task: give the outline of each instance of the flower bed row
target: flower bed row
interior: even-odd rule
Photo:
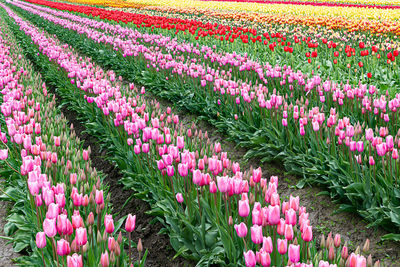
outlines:
[[[130,260],[124,249],[128,246],[122,237],[120,228],[126,217],[114,223],[108,198],[104,199],[103,194],[107,188],[102,184],[103,175],[91,167],[90,150],[83,150],[81,142],[66,127],[66,121],[56,107],[54,95],[47,92],[46,86],[27,60],[23,57],[21,48],[15,45],[16,41],[2,18],[1,23],[1,57],[2,65],[1,80],[2,100],[1,104],[2,120],[2,143],[0,152],[2,163],[1,175],[6,178],[6,187],[1,199],[15,202],[4,231],[12,237],[15,251],[27,250],[30,255],[17,259],[20,264],[28,266],[57,266],[61,265],[74,266],[107,266],[112,265],[129,266]],[[132,233],[135,227],[135,216],[128,215],[125,230]],[[145,257],[140,264],[136,261],[135,266],[144,266]],[[5,12],[1,11],[3,17]]]
[[[177,71],[172,74],[168,68],[163,69],[158,65],[159,70],[149,68],[149,62],[143,57],[132,58],[126,57],[112,49],[106,49],[97,41],[108,40],[112,43],[113,38],[101,38],[89,43],[87,38],[46,21],[53,16],[42,14],[42,18],[31,16],[37,23],[74,45],[106,66],[110,66],[126,77],[136,79],[158,93],[191,110],[209,116],[219,128],[226,130],[239,144],[252,148],[247,156],[259,156],[265,160],[284,159],[286,169],[304,175],[304,181],[313,182],[317,181],[330,187],[332,197],[341,197],[351,203],[341,206],[346,210],[357,208],[360,213],[375,224],[387,226],[390,231],[397,232],[393,225],[400,225],[396,215],[398,189],[397,182],[392,175],[398,172],[398,113],[399,95],[389,101],[384,95],[373,100],[368,94],[373,95],[374,87],[370,87],[370,94],[364,86],[352,89],[346,85],[341,94],[339,85],[323,82],[316,77],[306,82],[296,95],[291,86],[281,88],[288,88],[288,92],[279,92],[290,97],[283,97],[262,87],[253,94],[243,89],[230,91],[239,96],[222,94],[223,85],[220,84],[219,91],[213,92],[216,85],[203,87],[199,78],[182,79],[186,74]],[[269,84],[283,85],[291,79],[299,78],[298,73],[289,76],[290,68],[276,68],[270,71],[275,74]],[[92,24],[85,20],[85,25],[76,24],[61,19],[53,18],[58,23],[66,23],[76,30]],[[144,50],[148,55],[163,46],[161,42],[157,42],[157,47]],[[87,37],[94,38],[102,36],[101,32],[97,33],[92,29]],[[193,84],[193,81],[198,81],[196,90],[184,84]],[[125,49],[117,44],[114,48]],[[384,115],[390,110],[393,115]],[[314,89],[310,90],[306,87],[311,85]],[[323,95],[329,92],[329,99]],[[139,45],[140,50],[147,46]],[[171,44],[170,39],[164,40]],[[97,51],[103,51],[100,55]],[[254,96],[252,101],[250,95]]]
[[[208,137],[193,127],[187,130],[180,124],[178,116],[172,114],[170,109],[163,111],[155,101],[146,101],[144,88],[139,90],[132,85],[124,85],[113,71],[105,72],[88,58],[80,57],[70,46],[59,43],[55,38],[25,22],[9,9],[5,9],[18,25],[10,23],[21,44],[27,53],[43,71],[45,77],[58,87],[58,92],[69,105],[80,114],[86,123],[87,131],[98,136],[100,141],[114,154],[113,159],[125,174],[123,181],[125,185],[138,189],[146,200],[153,204],[155,214],[164,216],[171,238],[171,243],[178,253],[200,260],[199,265],[215,263],[222,265],[238,266],[244,262],[248,266],[254,266],[258,263],[263,266],[282,266],[307,262],[327,266],[347,260],[353,266],[359,264],[366,267],[366,258],[355,254],[348,255],[347,246],[341,246],[339,235],[335,238],[336,244],[330,236],[326,244],[320,252],[316,251],[312,235],[312,231],[305,208],[300,206],[298,197],[291,197],[286,201],[281,200],[277,191],[278,177],[273,177],[268,181],[262,177],[261,168],[248,172],[241,172],[239,164],[229,160],[226,153],[221,151],[220,143],[210,143]],[[246,231],[251,225],[251,235]],[[281,218],[281,212],[285,215],[285,219]]]
[[[399,54],[398,44],[384,41],[379,38],[370,38],[359,37],[354,39],[352,35],[340,31],[339,38],[328,39],[320,33],[315,36],[307,36],[306,31],[301,31],[293,36],[287,36],[281,32],[260,32],[253,28],[239,27],[232,27],[228,25],[204,23],[198,20],[161,17],[106,10],[92,7],[71,5],[66,4],[60,5],[50,1],[40,0],[29,0],[29,2],[43,5],[62,10],[77,12],[113,21],[120,21],[141,29],[143,33],[151,31],[157,34],[174,37],[194,43],[210,46],[214,45],[220,49],[243,54],[248,54],[251,58],[260,60],[262,62],[269,62],[273,65],[277,64],[290,66],[295,69],[299,69],[308,74],[316,73],[337,82],[347,79],[351,84],[356,85],[361,81],[376,85],[384,92],[389,89],[392,95],[395,91],[395,87],[400,81],[396,60]]]

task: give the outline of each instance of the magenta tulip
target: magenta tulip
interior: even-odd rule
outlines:
[[[125,225],[125,228],[127,232],[131,232],[134,231],[135,227],[136,219],[136,215],[132,216],[131,214],[128,214]]]

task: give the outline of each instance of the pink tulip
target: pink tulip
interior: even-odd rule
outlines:
[[[308,242],[312,241],[313,236],[312,231],[312,226],[307,225],[305,226],[304,227],[303,232],[301,234],[302,239],[306,242]]]
[[[330,266],[329,262],[321,260],[319,263],[318,267],[330,267]]]
[[[294,233],[292,225],[288,224],[286,224],[285,229],[285,238],[290,241],[293,240],[294,236]]]
[[[63,240],[65,239],[61,239],[57,241],[57,255],[61,256],[65,256],[69,254],[70,252],[70,246],[68,242],[69,241]]]
[[[59,235],[63,235],[67,233],[67,223],[68,219],[67,215],[63,214],[61,214],[57,216],[57,221],[56,219],[57,225],[57,230]]]
[[[242,238],[245,237],[246,237],[248,231],[247,227],[245,223],[241,222],[239,225],[235,224],[234,227],[236,231],[238,236]]]
[[[131,214],[128,214],[125,225],[125,228],[127,232],[131,232],[134,231],[135,227],[136,219],[136,215],[132,216]]]
[[[251,250],[250,250],[246,252],[243,252],[245,260],[246,267],[255,267],[256,265],[256,257],[253,251]]]
[[[67,267],[83,267],[82,255],[79,255],[75,253],[71,256],[67,256]]]
[[[286,224],[285,225],[285,220],[282,218],[281,218],[277,226],[277,233],[280,235],[284,235]]]
[[[253,180],[255,183],[259,183],[261,179],[262,173],[262,171],[260,167],[258,168],[253,170]]]
[[[209,190],[211,191],[209,192],[213,194],[217,192],[217,187],[215,182],[213,181],[211,181],[210,184],[210,189]]]
[[[289,247],[289,251],[288,255],[290,260],[292,263],[296,263],[299,262],[300,258],[300,247],[301,246],[297,245],[290,244]]]
[[[348,257],[348,249],[346,245],[344,245],[341,252],[341,256],[345,261]]]
[[[8,150],[6,149],[1,149],[0,152],[0,160],[4,160],[8,158]]]
[[[273,225],[277,225],[280,221],[280,207],[276,205],[277,206],[268,206],[269,209],[268,214],[268,220],[269,224]]]
[[[393,149],[392,153],[392,157],[395,161],[396,160],[399,158],[399,154],[397,149]]]
[[[263,240],[262,226],[254,225],[251,228],[251,239],[254,244],[260,244],[264,241]]]
[[[105,253],[103,253],[102,252],[100,261],[102,266],[103,267],[108,267],[109,265],[109,258],[107,250],[106,249]]]
[[[46,247],[46,236],[44,232],[38,232],[36,235],[36,244],[38,248],[42,248]]]
[[[239,200],[238,210],[239,212],[239,216],[243,217],[247,217],[249,215],[250,211],[249,201],[247,200]]]
[[[82,246],[86,244],[87,242],[87,232],[86,228],[81,227],[76,229],[76,242],[78,246]]]
[[[336,248],[340,247],[341,239],[341,238],[340,234],[336,234],[334,238],[334,245]]]
[[[271,264],[271,258],[269,253],[265,251],[262,251],[260,254],[260,262],[263,267],[269,267]]]
[[[81,216],[80,215],[78,210],[75,210],[74,213],[71,218],[72,222],[73,229],[76,229],[80,227],[83,227],[84,223],[83,225],[83,220]]]
[[[370,155],[369,160],[369,165],[371,165],[371,166],[375,165],[375,161],[372,155],[371,157]]]
[[[287,250],[287,240],[285,239],[278,239],[277,242],[277,246],[279,254],[283,255],[286,254]]]
[[[96,190],[95,197],[95,201],[97,205],[102,205],[104,202],[103,194],[103,190]]]
[[[57,217],[59,213],[59,208],[58,204],[52,203],[48,206],[47,214],[46,212],[46,218],[51,219],[53,219]]]
[[[56,219],[50,219],[46,218],[43,222],[43,227],[45,234],[49,237],[53,237],[57,234],[56,223]]]
[[[263,244],[262,249],[268,253],[272,253],[273,249],[273,247],[272,240],[270,236],[266,237],[263,237]]]
[[[111,234],[114,230],[114,225],[112,217],[112,215],[105,215],[104,222],[106,230],[107,233]]]
[[[82,155],[83,160],[88,161],[89,157],[89,155],[88,150],[83,150]]]
[[[183,197],[181,193],[177,193],[176,195],[176,199],[178,203],[182,203],[183,201]]]
[[[285,218],[285,223],[287,224],[291,224],[292,226],[296,225],[297,221],[297,219],[296,212],[292,209],[290,209],[286,211]]]

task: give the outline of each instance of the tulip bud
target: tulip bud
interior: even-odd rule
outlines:
[[[102,237],[100,231],[98,231],[97,234],[97,243],[100,244],[98,243],[102,242]]]
[[[122,234],[120,230],[117,240],[118,244],[121,244],[123,240],[122,239]]]
[[[367,267],[372,267],[373,265],[372,257],[371,254],[370,254],[367,259]]]
[[[348,253],[347,242],[346,242],[342,249],[341,255],[342,259],[346,260],[348,257]]]
[[[138,252],[142,252],[143,250],[143,248],[141,239],[140,237],[137,245],[137,248]]]
[[[325,248],[325,238],[323,234],[321,236],[320,246],[322,249]]]
[[[329,248],[328,257],[331,262],[333,260],[335,256],[335,252],[333,246],[330,246]]]
[[[370,243],[369,239],[367,239],[363,247],[363,251],[364,253],[368,253],[370,248]]]
[[[90,212],[87,218],[87,222],[89,225],[93,225],[94,223],[94,216],[93,212]]]
[[[375,262],[374,267],[380,267],[380,261],[379,260]]]

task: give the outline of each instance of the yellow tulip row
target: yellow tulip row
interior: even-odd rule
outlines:
[[[296,4],[269,4],[257,3],[235,2],[204,1],[192,0],[163,0],[159,1],[151,0],[127,0],[127,3],[151,6],[164,6],[184,8],[188,7],[215,10],[223,10],[249,12],[264,14],[280,14],[297,15],[318,17],[340,17],[350,19],[370,19],[383,21],[386,20],[400,20],[400,13],[398,9],[387,9],[365,8],[352,7],[330,6],[294,5]]]

